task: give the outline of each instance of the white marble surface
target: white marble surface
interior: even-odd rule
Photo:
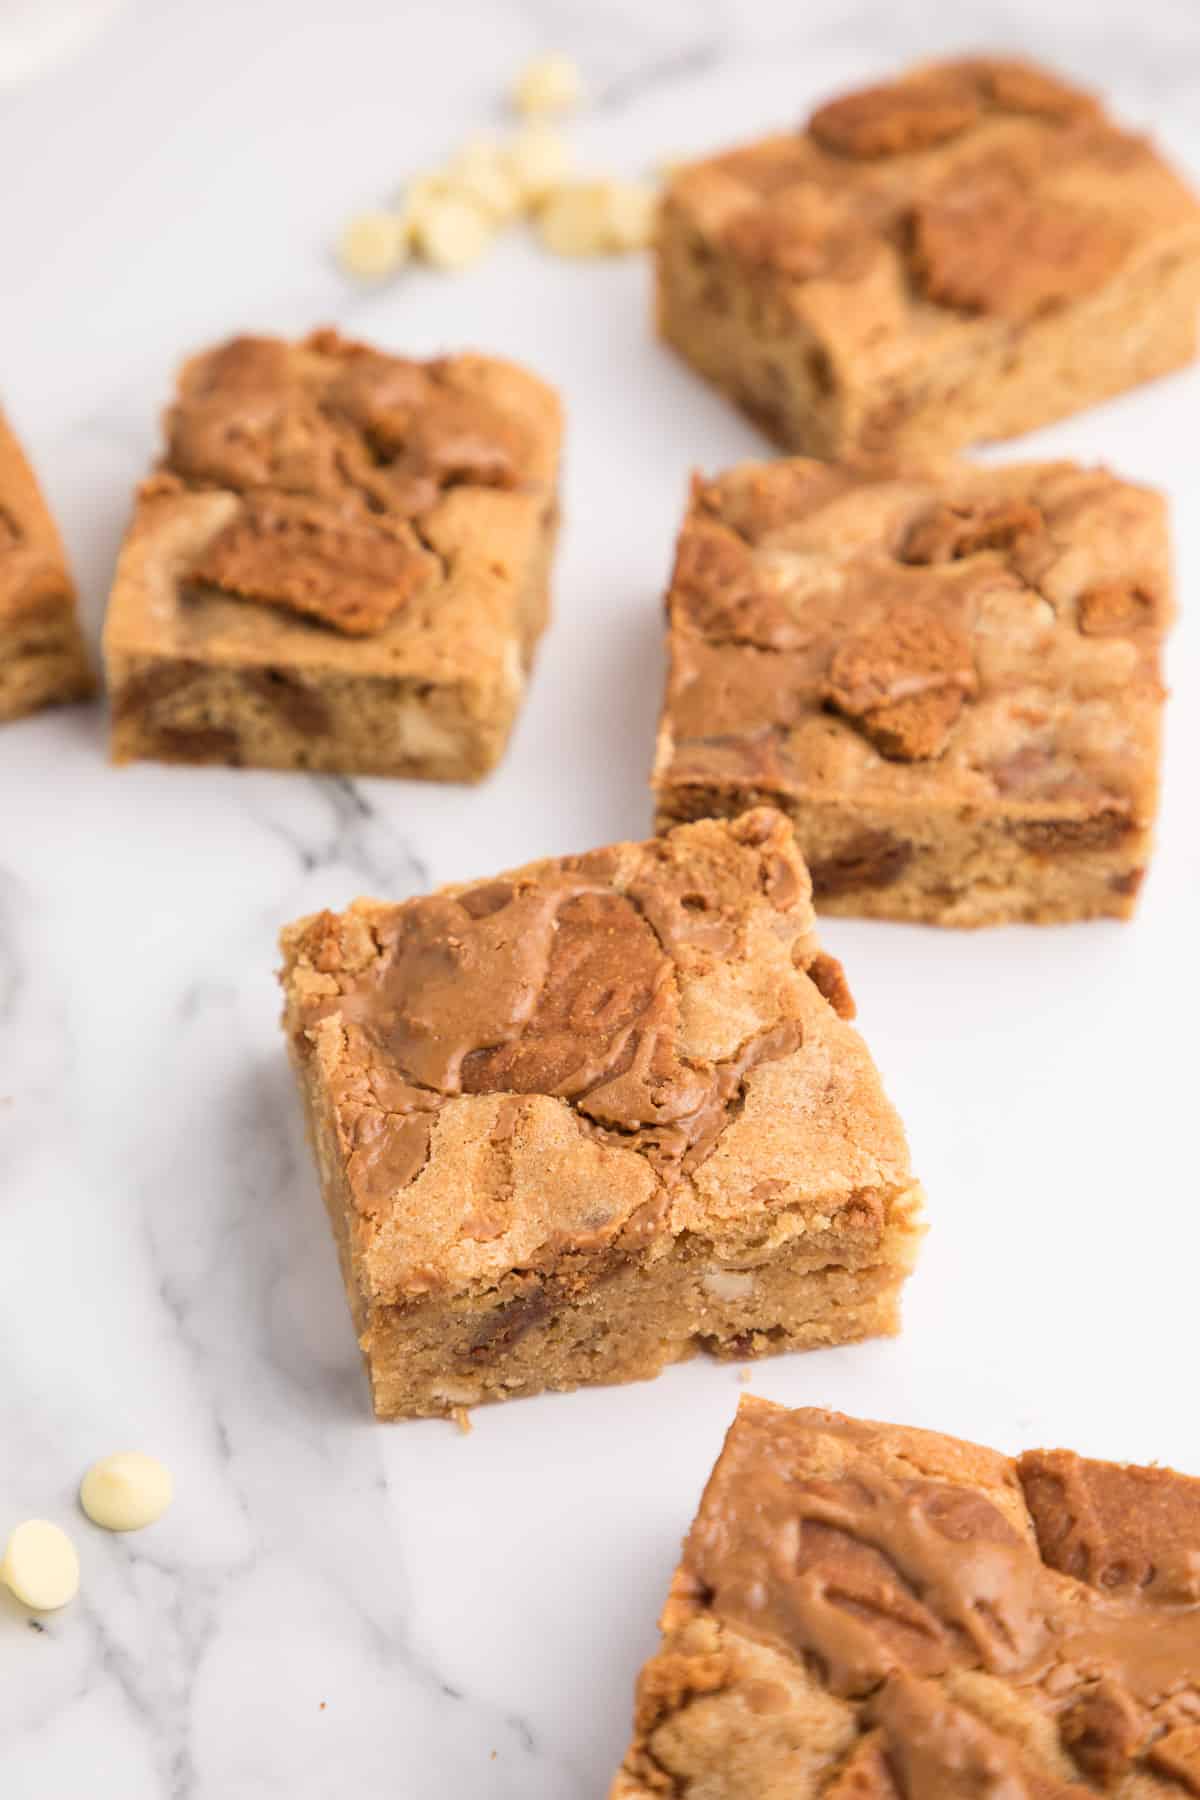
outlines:
[[[648,1385],[483,1410],[469,1439],[445,1425],[374,1426],[277,1035],[273,937],[282,920],[365,890],[392,895],[647,828],[646,776],[660,676],[658,599],[687,470],[759,450],[757,439],[649,340],[644,268],[555,265],[517,241],[461,282],[417,274],[369,297],[346,289],[325,251],[343,216],[498,112],[497,89],[528,51],[559,43],[582,57],[601,102],[577,132],[598,166],[629,169],[792,118],[837,84],[946,44],[1033,47],[1105,86],[1200,175],[1200,14],[1193,1],[973,0],[966,6],[669,0],[448,0],[419,5],[147,1],[122,10],[72,59],[7,95],[3,116],[2,387],[59,511],[96,628],[131,485],[149,456],[171,366],[185,348],[241,326],[297,329],[329,318],[402,349],[473,343],[522,356],[563,385],[570,411],[568,515],[555,622],[508,762],[481,790],[105,765],[102,710],[78,708],[2,730],[0,773],[0,1532],[31,1512],[64,1521],[79,1539],[85,1582],[80,1603],[36,1632],[15,1604],[0,1603],[0,1792],[9,1800],[382,1796],[557,1800],[601,1796],[627,1734],[630,1692],[685,1524],[740,1389],[732,1370],[697,1362]],[[1136,924],[957,936],[832,921],[826,936],[849,963],[867,1032],[910,1127],[934,1222],[900,1341],[760,1365],[755,1391],[942,1427],[1014,1448],[1031,1440],[1200,1468],[1193,1383],[1200,1200],[1195,1153],[1200,474],[1195,445],[1200,375],[1191,373],[1072,422],[1028,446],[1102,458],[1172,490],[1186,617],[1172,648],[1173,705],[1162,850]],[[89,1458],[124,1445],[156,1451],[178,1476],[175,1510],[145,1535],[110,1539],[84,1524],[72,1493]]]

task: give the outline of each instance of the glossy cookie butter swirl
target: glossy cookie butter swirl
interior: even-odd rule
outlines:
[[[568,1101],[586,1133],[639,1150],[666,1182],[696,1167],[714,1148],[752,1068],[798,1049],[803,1037],[799,1016],[782,993],[771,1016],[749,1030],[732,1055],[711,1062],[684,1051],[679,966],[703,967],[737,949],[739,922],[715,878],[673,862],[669,848],[652,843],[631,866],[620,849],[600,851],[465,889],[430,895],[396,909],[375,926],[365,968],[344,993],[319,1003],[312,1017],[336,1013],[363,1044],[373,1067],[389,1071],[388,1107],[415,1117],[410,1149],[417,1162],[435,1111],[448,1099],[472,1095],[540,1095]],[[807,934],[807,884],[790,843],[770,814],[757,814],[738,825],[739,839],[758,861],[762,895],[779,917],[781,933],[797,936],[798,969],[808,966],[844,1012],[853,1007],[831,959],[819,957]],[[382,1192],[394,1192],[398,1169],[395,1122],[380,1136],[378,1164],[358,1168]]]
[[[889,1430],[817,1411],[792,1413],[754,1401],[742,1408],[686,1545],[684,1583],[717,1618],[809,1665],[830,1693],[856,1706],[865,1744],[855,1754],[863,1784],[828,1791],[891,1800],[1056,1800],[1114,1788],[1140,1770],[1188,1793],[1200,1793],[1200,1483],[1165,1470],[1126,1468],[1058,1452],[1028,1452],[1013,1464],[994,1457],[984,1484],[941,1460],[923,1471],[917,1433],[904,1434],[905,1454],[881,1456]],[[1006,1712],[981,1702],[980,1677],[1007,1688],[1021,1712],[1043,1718],[1057,1735],[1057,1777]]]
[[[1170,612],[1168,574],[1156,536],[1159,500],[1104,473],[1060,464],[885,478],[796,458],[764,468],[750,465],[694,487],[669,592],[672,662],[658,780],[661,788],[702,789],[714,806],[731,786],[766,796],[856,794],[874,803],[942,795],[1011,812],[1019,835],[1037,807],[1094,810],[1101,835],[1116,842],[1145,808],[1118,694],[1144,709],[1161,701],[1160,649]]]
[[[240,338],[194,360],[183,370],[178,398],[167,419],[167,451],[156,485],[230,491],[241,498],[237,514],[206,548],[188,574],[194,588],[285,610],[347,636],[374,636],[403,611],[439,566],[419,524],[449,489],[464,486],[516,489],[528,478],[531,449],[522,426],[477,386],[469,358],[420,361],[387,355],[325,330],[296,345],[265,338]]]

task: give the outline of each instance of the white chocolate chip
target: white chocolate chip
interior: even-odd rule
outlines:
[[[401,754],[415,758],[460,760],[469,753],[461,730],[433,715],[425,701],[414,698],[399,702],[389,728],[394,734]]]
[[[408,232],[405,220],[396,214],[384,212],[363,213],[351,220],[343,233],[339,247],[339,260],[346,271],[359,279],[370,280],[379,279],[393,273],[406,259],[408,248]]]
[[[161,1462],[140,1452],[120,1452],[100,1460],[88,1469],[81,1484],[80,1501],[84,1511],[95,1524],[107,1530],[121,1532],[136,1530],[152,1524],[168,1509],[173,1497],[173,1482],[170,1472]]]
[[[453,158],[446,171],[447,190],[468,200],[496,224],[510,223],[523,209],[524,195],[511,166],[507,151],[493,140],[480,137],[468,141]]]
[[[632,251],[649,247],[654,241],[659,196],[654,189],[644,184],[612,182],[608,189],[609,232],[613,248],[619,251]]]
[[[600,180],[575,183],[558,189],[541,212],[539,222],[543,241],[550,250],[562,256],[590,256],[608,254],[644,247],[653,237],[656,200],[653,190],[634,184]]]
[[[494,233],[491,223],[477,205],[448,191],[443,198],[429,200],[415,216],[414,235],[419,251],[428,262],[443,270],[462,270],[479,260],[490,245]]]
[[[402,211],[410,232],[415,231],[421,218],[430,208],[443,202],[453,190],[445,171],[440,169],[427,171],[412,177],[405,187],[402,204]]]
[[[0,1569],[0,1575],[20,1602],[34,1611],[52,1611],[67,1605],[78,1592],[80,1577],[78,1556],[70,1539],[60,1527],[44,1520],[32,1519],[17,1526],[10,1537]]]
[[[523,69],[514,86],[513,101],[518,112],[524,117],[566,112],[577,106],[582,96],[583,84],[578,66],[565,54],[550,52],[534,58]]]
[[[603,181],[572,184],[555,192],[539,215],[539,229],[544,245],[558,255],[568,257],[604,255],[610,250],[606,185]]]
[[[572,146],[546,119],[577,104],[583,92],[579,68],[565,55],[550,53],[537,57],[524,68],[513,89],[514,104],[527,121],[506,144],[481,134],[468,139],[443,166],[414,176],[396,209],[363,214],[348,223],[338,250],[345,270],[363,280],[387,277],[413,253],[446,272],[465,269],[484,255],[496,231],[524,213],[535,213],[544,245],[556,254],[573,257],[605,255],[641,249],[653,243],[658,197],[649,185],[611,180],[568,181],[573,164]]]
[[[528,207],[536,206],[564,184],[569,177],[574,161],[573,148],[562,134],[546,124],[533,122],[523,127],[514,137],[507,148],[507,163],[524,204]]]
[[[501,678],[504,690],[515,703],[519,701],[525,686],[526,674],[524,659],[521,649],[516,641],[511,639],[506,642],[501,659]]]
[[[704,1271],[703,1284],[706,1291],[719,1301],[732,1302],[748,1299],[754,1290],[754,1276],[747,1273],[714,1267]]]
[[[433,1400],[447,1403],[452,1408],[467,1408],[480,1402],[482,1397],[482,1388],[477,1384],[470,1384],[459,1382],[445,1382],[431,1386],[430,1395]]]

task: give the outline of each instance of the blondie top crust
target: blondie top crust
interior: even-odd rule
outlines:
[[[961,464],[890,479],[807,459],[740,467],[712,481],[695,481],[668,596],[670,668],[654,776],[661,824],[773,802],[793,817],[821,910],[965,925],[1130,913],[1149,855],[1156,806],[1162,705],[1161,642],[1173,608],[1165,505],[1160,495],[1099,470],[1062,463],[985,469]]]
[[[1089,94],[1025,63],[976,57],[923,68],[818,108],[806,126],[683,168],[670,181],[660,219],[658,265],[659,329],[697,369],[734,397],[782,446],[822,456],[923,454],[1023,432],[1180,365],[1194,356],[1200,289],[1200,203],[1145,139],[1116,128]]]
[[[902,1131],[859,1035],[844,1020],[854,1010],[840,966],[817,948],[807,873],[783,816],[763,808],[733,822],[705,821],[644,844],[621,844],[393,905],[370,900],[301,921],[284,932],[285,1025],[379,1416],[434,1413],[529,1392],[645,1377],[699,1348],[738,1358],[895,1330],[898,1292],[919,1241],[919,1204]]]
[[[493,766],[504,748],[547,611],[561,417],[554,391],[517,366],[474,354],[417,362],[349,342],[325,329],[295,345],[265,338],[239,338],[185,363],[167,420],[164,463],[141,490],[115,579],[104,639],[113,706],[113,755],[473,780]]]
[[[1163,1469],[1087,1460],[1065,1450],[1028,1451],[1015,1459],[942,1435],[745,1398],[704,1494],[662,1617],[663,1646],[639,1677],[635,1737],[611,1800],[818,1800],[1079,1800],[1098,1792],[1124,1800],[1180,1800],[1200,1792],[1200,1481]]]
[[[67,568],[61,541],[34,474],[9,423],[0,412],[0,722],[15,719],[47,705],[82,699],[93,693],[94,684],[77,618],[75,590]]]

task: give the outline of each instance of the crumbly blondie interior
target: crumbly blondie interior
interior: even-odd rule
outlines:
[[[473,780],[492,767],[504,749],[547,612],[560,422],[553,391],[516,366],[472,354],[422,363],[380,352],[322,331],[296,345],[265,338],[241,338],[191,360],[182,370],[161,469],[143,486],[118,567],[104,639],[113,704],[113,755]]]
[[[765,809],[732,822],[704,821],[655,840],[563,859],[393,906],[373,900],[302,921],[284,933],[285,1025],[379,1415],[431,1414],[545,1389],[642,1378],[699,1349],[738,1359],[895,1330],[898,1296],[920,1236],[919,1202],[901,1129],[860,1038],[845,1020],[854,1008],[840,966],[817,948],[807,874],[785,819]]]
[[[1068,463],[985,469],[956,465],[888,477],[798,458],[695,482],[668,596],[670,668],[654,777],[661,825],[772,802],[793,817],[820,910],[966,926],[1130,914],[1147,865],[1156,808],[1162,703],[1161,645],[1173,608],[1165,503],[1156,492]]]
[[[1087,1460],[1063,1450],[1027,1452],[1015,1459],[937,1434],[744,1398],[689,1535],[661,1622],[664,1641],[639,1678],[634,1741],[610,1795],[614,1800],[1075,1800],[1100,1792],[1122,1800],[1181,1800],[1200,1791],[1200,1481],[1163,1469]]]
[[[76,598],[59,537],[34,475],[10,426],[0,413],[0,722],[15,719],[46,706],[87,698],[95,687],[76,613]]]
[[[925,455],[1029,430],[1179,366],[1194,356],[1200,291],[1200,203],[1145,139],[1114,127],[1089,94],[1025,63],[975,57],[932,66],[822,106],[806,126],[683,168],[670,182],[659,223],[658,313],[661,335],[750,414],[781,446],[824,457]]]

